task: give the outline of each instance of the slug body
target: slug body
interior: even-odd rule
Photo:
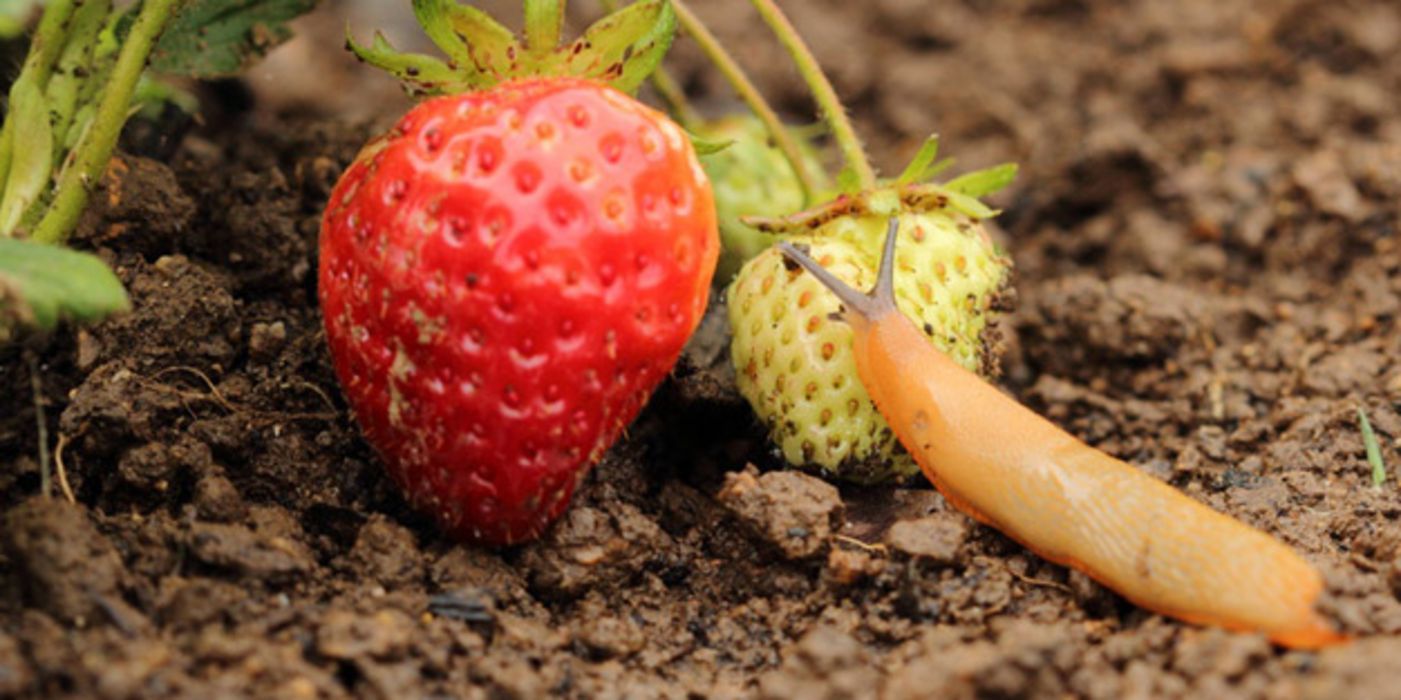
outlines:
[[[1048,560],[1078,569],[1142,607],[1189,622],[1264,633],[1276,644],[1297,648],[1315,648],[1344,641],[1313,609],[1323,585],[1319,572],[1287,546],[1259,530],[1217,512],[1131,466],[1089,446],[1008,397],[940,352],[882,295],[893,267],[883,260],[881,278],[872,297],[833,287],[846,306],[845,320],[853,327],[854,358],[859,376],[875,403],[925,474],[953,505],[977,520],[998,529]],[[830,275],[790,246],[783,251],[826,282]],[[888,250],[897,225],[892,222]]]

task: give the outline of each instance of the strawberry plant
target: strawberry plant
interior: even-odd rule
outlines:
[[[806,245],[811,255],[841,280],[860,289],[873,283],[888,219],[897,216],[908,235],[898,240],[895,262],[901,272],[895,294],[902,312],[917,320],[925,336],[967,368],[990,375],[998,366],[987,334],[995,315],[1004,308],[1011,261],[993,244],[981,222],[996,213],[977,199],[1006,185],[1016,172],[1011,164],[964,175],[942,184],[929,181],[950,163],[936,161],[938,140],[930,138],[902,174],[890,181],[878,179],[830,83],[794,29],[771,0],[754,0],[754,5],[792,55],[815,97],[846,162],[835,200],[783,217],[749,218],[747,222],[782,239]],[[729,288],[729,317],[733,336],[731,350],[740,390],[766,426],[783,457],[789,464],[814,468],[833,477],[867,483],[908,477],[918,472],[857,379],[850,351],[851,330],[828,318],[840,308],[839,300],[812,278],[798,274],[773,247],[748,261]]]
[[[673,37],[675,16],[665,0],[638,1],[598,21],[574,41],[559,45],[563,2],[526,1],[524,38],[518,38],[479,10],[447,0],[418,0],[413,4],[420,23],[449,60],[397,52],[378,34],[369,46],[348,42],[356,56],[401,78],[412,93],[430,96],[364,149],[333,190],[322,224],[319,291],[330,349],[340,382],[365,436],[414,504],[434,515],[444,529],[469,540],[505,545],[533,538],[564,511],[577,484],[635,416],[671,368],[705,308],[719,246],[711,190],[684,132],[668,118],[628,97],[658,63]]]
[[[70,235],[111,156],[141,84],[160,74],[202,78],[231,75],[290,35],[283,22],[311,8],[315,0],[151,0],[119,7],[111,0],[51,0],[45,6],[20,73],[11,84],[4,122],[0,130],[0,343],[28,325],[47,331],[63,316],[86,322],[127,307],[126,294],[111,271],[90,254],[52,248]],[[18,15],[9,15],[11,27],[22,20]]]

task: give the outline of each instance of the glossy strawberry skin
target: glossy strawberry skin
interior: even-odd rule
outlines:
[[[389,133],[368,145],[332,193],[322,224],[319,290],[331,355],[345,395],[367,439],[415,505],[433,514],[446,531],[466,539],[497,545],[532,539],[563,511],[580,479],[626,427],[669,371],[704,311],[719,246],[711,191],[688,141],[671,121],[619,92],[586,80],[555,78],[508,83],[488,91],[433,99],[418,105]]]

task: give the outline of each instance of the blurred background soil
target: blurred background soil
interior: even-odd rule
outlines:
[[[0,698],[460,698],[1401,697],[1401,492],[1395,478],[1373,490],[1356,413],[1366,409],[1391,469],[1401,467],[1401,6],[1387,0],[802,1],[784,3],[830,72],[885,172],[896,172],[933,131],[962,170],[1016,159],[1023,175],[997,199],[1001,239],[1016,259],[1020,308],[1003,323],[1005,388],[1085,440],[1292,544],[1326,574],[1325,612],[1359,641],[1319,653],[1279,651],[1259,637],[1191,627],[1150,614],[956,513],[931,489],[840,488],[777,465],[725,372],[723,324],[709,323],[638,423],[594,472],[564,519],[540,542],[500,553],[455,545],[406,507],[351,424],[328,363],[313,288],[318,217],[330,187],[364,140],[409,105],[392,82],[359,66],[341,50],[346,19],[362,39],[377,25],[402,46],[420,41],[402,2],[329,3],[245,82],[205,87],[206,114],[179,140],[133,133],[77,239],[113,263],[133,296],[134,312],[95,327],[0,349]],[[744,1],[709,0],[693,4],[795,122],[813,119],[804,88]],[[39,499],[34,399],[26,356],[39,358],[42,405],[75,501]],[[668,63],[704,110],[719,115],[736,103],[683,38]],[[570,8],[576,30],[598,9],[581,1]]]

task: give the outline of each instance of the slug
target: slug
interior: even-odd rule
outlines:
[[[899,219],[891,219],[876,286],[869,296],[850,288],[789,242],[780,244],[783,253],[831,289],[844,304],[840,319],[851,325],[857,373],[877,407],[928,478],[952,505],[982,523],[996,528],[1047,560],[1077,569],[1141,607],[1194,624],[1265,633],[1272,642],[1285,647],[1311,649],[1346,641],[1313,608],[1324,586],[1318,571],[1290,548],[1265,533],[1215,511],[1141,471],[1083,443],[965,369],[932,345],[896,307],[893,293],[894,253]]]

